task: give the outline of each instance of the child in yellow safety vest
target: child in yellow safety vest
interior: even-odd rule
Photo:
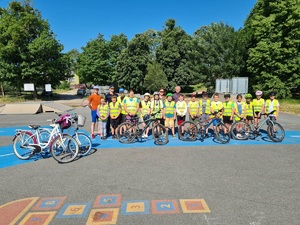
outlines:
[[[164,107],[163,99],[162,101],[159,97],[159,93],[158,92],[154,92],[153,97],[154,98],[151,102],[150,107],[150,114],[155,114],[154,118],[158,119],[158,122],[161,123],[163,118],[162,119],[163,115]]]
[[[175,135],[175,131],[174,122],[176,118],[176,105],[174,100],[173,102],[173,95],[170,93],[168,93],[167,96],[167,101],[165,101],[164,106],[164,112],[165,126],[167,129],[171,128],[172,134],[173,137],[177,137]]]
[[[228,128],[230,131],[233,121],[233,114],[234,104],[230,99],[230,94],[226,94],[224,95],[225,101],[224,103],[223,101],[223,109],[224,107],[223,114],[223,121],[224,123]]]
[[[242,102],[242,95],[240,94],[238,94],[236,98],[237,100],[234,104],[234,120],[237,122],[244,119],[246,111],[245,104],[246,103]],[[238,132],[241,130],[242,124],[238,124],[236,127],[237,135],[237,137],[242,137],[242,134]]]
[[[276,121],[278,118],[279,113],[279,109],[280,105],[278,100],[276,99],[275,98],[275,94],[276,96],[275,92],[270,92],[269,97],[271,98],[267,100],[266,99],[265,106],[265,113],[270,114],[272,112],[274,112],[270,115],[270,119],[274,121]]]
[[[106,140],[106,127],[109,115],[109,111],[108,104],[106,103],[104,98],[101,98],[100,103],[97,110],[98,120],[98,134],[102,140]]]
[[[213,102],[212,100],[210,108],[211,114],[215,115],[215,117],[218,118],[213,120],[213,126],[215,127],[220,119],[221,114],[222,115],[223,108],[223,104],[220,100],[219,102],[219,94],[217,93],[216,92],[213,96]]]
[[[261,98],[261,97],[263,93],[262,91],[258,90],[257,90],[255,94],[257,98],[253,99],[254,118],[254,123],[257,129],[260,125],[261,114],[264,112],[264,108],[265,102],[263,98]]]
[[[196,122],[196,120],[199,115],[199,104],[196,100],[196,95],[193,93],[191,96],[191,100],[188,104],[187,108],[189,115],[189,121],[192,122]]]
[[[125,95],[124,90],[125,89],[121,88],[119,90],[119,96],[117,98],[117,103],[118,101],[121,105],[122,109],[120,117],[120,123],[121,123],[125,122],[126,118],[126,112],[124,108],[124,101],[127,97]]]
[[[248,94],[245,94],[246,103],[245,104],[245,113],[246,123],[250,125],[253,120],[254,112],[252,99],[252,95],[250,93],[246,93]]]
[[[140,115],[141,119],[143,122],[142,126],[145,127],[146,125],[144,121],[150,118],[150,107],[151,103],[150,99],[150,95],[149,93],[145,93],[144,96],[144,101],[143,99],[140,103]],[[145,132],[142,136],[142,138],[148,138],[148,134],[150,127],[148,127],[145,131]]]
[[[132,90],[129,91],[129,96],[124,99],[124,107],[126,114],[127,112],[126,118],[126,122],[130,122],[132,121],[131,119],[136,116],[139,110],[139,99],[134,96],[134,91]]]
[[[115,95],[111,98],[112,100],[113,101],[109,103],[110,117],[110,121],[112,136],[113,139],[117,138],[116,137],[115,131],[118,126],[119,126],[120,122],[119,115],[120,117],[121,111],[121,105],[118,101],[117,103],[117,97]]]
[[[211,118],[210,117],[209,115],[211,114],[210,109],[211,102],[209,98],[208,100],[208,93],[205,91],[203,91],[202,94],[202,99],[200,99],[199,104],[199,112],[201,120],[202,121],[207,121]]]
[[[177,120],[178,126],[179,126],[184,122],[186,118],[187,108],[187,104],[184,100],[184,95],[182,94],[179,95],[179,100],[176,104]]]

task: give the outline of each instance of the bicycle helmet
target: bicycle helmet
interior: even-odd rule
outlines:
[[[153,95],[153,96],[158,95],[160,94],[158,92],[154,92]]]
[[[167,97],[171,96],[172,98],[173,94],[171,93],[169,93],[168,92]]]
[[[119,93],[124,93],[124,89],[122,88],[120,88],[119,91]]]
[[[269,93],[269,96],[275,96],[276,94],[276,93],[272,91],[272,92]]]
[[[229,94],[224,94],[224,98],[230,98],[232,96]]]
[[[259,90],[257,90],[255,94],[255,95],[260,96],[264,93],[263,92]]]
[[[145,93],[144,96],[149,96],[150,98],[150,93]]]
[[[249,93],[245,94],[245,96],[246,99],[251,99],[252,97],[253,96]]]

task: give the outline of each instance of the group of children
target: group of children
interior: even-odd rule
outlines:
[[[139,99],[134,96],[134,92],[131,90],[128,96],[118,97],[112,95],[112,100],[108,105],[102,97],[97,113],[99,120],[98,132],[102,139],[106,139],[106,122],[110,119],[111,130],[113,139],[116,139],[115,132],[116,128],[123,122],[127,121],[131,121],[131,118],[139,115],[141,120],[148,118],[151,114],[168,129],[170,129],[174,138],[175,136],[175,123],[176,119],[179,127],[186,120],[186,116],[189,115],[189,121],[196,122],[197,118],[204,122],[210,120],[212,114],[221,113],[223,121],[230,129],[234,121],[244,120],[249,124],[253,119],[255,124],[259,125],[260,120],[262,113],[269,113],[274,110],[276,110],[272,116],[275,121],[278,117],[279,111],[279,102],[275,98],[275,92],[270,93],[270,99],[266,100],[262,99],[262,91],[255,91],[256,98],[252,100],[252,94],[245,94],[246,102],[243,102],[243,96],[239,93],[236,98],[236,103],[230,100],[230,94],[224,94],[225,101],[223,102],[219,101],[219,96],[216,92],[213,96],[213,100],[209,100],[207,92],[202,92],[202,98],[198,101],[195,94],[191,94],[191,100],[187,103],[184,99],[184,95],[180,94],[177,102],[173,101],[173,96],[170,92],[166,95],[166,99],[162,99],[158,92],[154,92],[152,101],[149,93],[144,94],[144,99],[140,101]],[[143,135],[144,139],[148,137],[148,131],[147,129]]]

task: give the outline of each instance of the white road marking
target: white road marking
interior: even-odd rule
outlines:
[[[298,135],[299,136],[293,135],[290,137],[298,137],[299,139],[300,136]]]
[[[8,154],[0,155],[0,157],[4,157],[12,155],[14,155],[14,153],[10,153]]]

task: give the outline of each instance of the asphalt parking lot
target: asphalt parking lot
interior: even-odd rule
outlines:
[[[298,225],[300,220],[300,155],[299,151],[300,127],[300,116],[282,114],[279,120],[288,132],[287,141],[282,143],[266,143],[262,140],[243,142],[234,141],[227,145],[221,145],[211,144],[211,140],[184,145],[171,139],[169,144],[165,146],[156,146],[146,144],[123,146],[116,141],[109,140],[104,143],[99,140],[95,140],[97,150],[93,154],[68,164],[59,164],[51,158],[36,161],[0,169],[1,185],[0,212],[5,212],[6,216],[0,213],[0,225],[4,224],[9,218],[15,218],[15,224],[174,224],[231,224],[242,225],[285,224]],[[0,155],[3,148],[11,145],[12,134],[8,132],[8,128],[13,128],[34,124],[48,125],[46,120],[56,116],[51,113],[19,116],[7,115],[1,115],[0,136]],[[75,108],[77,113],[89,117],[88,108]],[[19,200],[27,198],[27,203],[22,205]],[[83,129],[89,131],[88,121]],[[19,207],[23,208],[23,212],[15,210]],[[7,135],[2,134],[7,131]]]

